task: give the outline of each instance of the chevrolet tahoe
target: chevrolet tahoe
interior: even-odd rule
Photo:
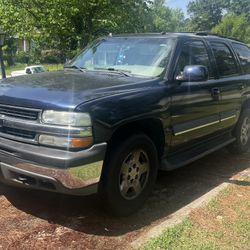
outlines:
[[[244,153],[249,149],[250,126],[250,50],[248,46],[237,40],[204,33],[163,33],[159,34],[142,34],[122,35],[97,39],[84,49],[82,53],[66,64],[63,71],[49,72],[6,79],[0,82],[0,158],[1,180],[6,183],[17,186],[74,195],[86,195],[97,191],[107,211],[120,215],[127,215],[136,211],[142,206],[153,188],[159,169],[169,171],[185,165],[223,147],[227,147],[232,153]]]

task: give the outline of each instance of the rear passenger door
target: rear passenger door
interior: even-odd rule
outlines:
[[[242,91],[244,90],[244,83],[240,75],[240,69],[235,56],[229,44],[225,42],[216,40],[217,41],[210,41],[211,48],[215,59],[215,68],[217,72],[217,91],[220,96],[218,103],[218,107],[220,116],[221,126],[224,129],[230,128],[237,122],[240,111],[242,98],[241,100]]]

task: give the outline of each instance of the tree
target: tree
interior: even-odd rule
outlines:
[[[59,48],[63,50],[70,50],[82,47],[95,37],[115,31],[126,32],[136,32],[143,31],[144,27],[144,18],[146,17],[148,8],[148,0],[89,0],[87,1],[77,0],[0,0],[1,25],[10,33],[17,35],[21,38],[30,38],[34,40],[42,47]]]
[[[230,14],[225,16],[224,16],[221,22],[216,26],[212,29],[212,32],[226,36],[231,37],[233,37],[243,41],[243,42],[250,43],[250,25],[248,21],[247,16],[244,14],[238,15]]]
[[[223,16],[226,6],[226,1],[229,1],[227,0],[194,0],[189,3],[187,9],[191,19],[189,25],[190,25],[189,29],[195,31],[210,31],[214,26],[218,24]]]
[[[184,31],[185,27],[185,22],[184,13],[179,9],[172,9],[165,5],[165,1],[163,0],[155,0],[151,6],[149,10],[150,18],[148,19],[148,23],[147,27],[150,32],[167,32]]]
[[[248,0],[227,0],[227,8],[228,12],[238,15],[245,14],[246,17],[248,22],[250,22],[250,1]]]
[[[5,55],[5,58],[7,62],[8,66],[10,66],[14,65],[15,61],[14,63],[14,56],[17,50],[17,45],[16,47],[15,39],[12,37],[8,37],[5,41],[5,46],[3,47],[3,51]]]
[[[247,17],[247,21],[250,22],[250,0],[192,0],[188,5],[188,12],[190,15],[189,30],[200,31],[209,31],[218,24],[219,24],[221,20],[225,14],[232,14],[239,15],[243,14]]]

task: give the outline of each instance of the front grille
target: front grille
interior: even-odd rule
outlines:
[[[23,138],[28,139],[34,139],[36,135],[36,133],[35,132],[23,130],[10,128],[6,127],[0,127],[0,133],[8,134],[9,135]]]
[[[39,111],[23,108],[0,105],[0,115],[4,115],[6,116],[13,117],[21,119],[32,120],[36,120],[38,119]]]

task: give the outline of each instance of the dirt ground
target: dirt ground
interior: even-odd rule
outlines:
[[[86,197],[74,197],[44,192],[27,190],[10,187],[0,184],[0,249],[118,249],[130,249],[130,243],[148,231],[149,229],[167,219],[169,215],[173,213],[208,192],[212,189],[224,182],[232,182],[239,185],[242,184],[231,177],[250,167],[250,153],[240,156],[231,155],[224,150],[221,150],[198,161],[188,166],[169,173],[163,172],[159,172],[157,183],[153,193],[142,210],[132,216],[125,218],[116,218],[106,215],[98,206],[98,200],[95,195]]]

